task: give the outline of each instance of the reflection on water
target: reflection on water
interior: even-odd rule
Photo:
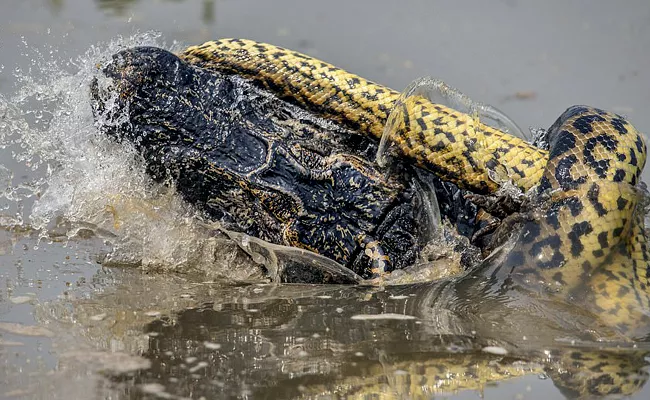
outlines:
[[[389,398],[425,398],[437,393],[451,393],[466,389],[485,391],[498,382],[529,375],[547,390],[553,385],[569,398],[614,393],[628,395],[636,393],[647,381],[647,349],[620,344],[604,346],[595,342],[573,340],[568,332],[549,340],[548,347],[537,339],[498,323],[494,314],[484,316],[486,321],[470,320],[459,315],[467,310],[468,304],[454,293],[453,285],[420,285],[405,287],[374,288],[354,286],[249,285],[229,286],[192,280],[167,279],[159,275],[146,276],[124,270],[117,286],[91,299],[39,307],[37,316],[41,322],[54,327],[74,316],[74,331],[102,347],[141,354],[150,366],[137,372],[109,374],[115,384],[134,398],[154,392],[160,396],[182,397],[201,396],[268,398],[351,396]],[[526,322],[535,326],[530,333],[546,331],[546,322],[537,317]],[[476,322],[486,327],[487,320],[495,321],[493,326],[478,332]],[[567,339],[557,343],[558,337]]]

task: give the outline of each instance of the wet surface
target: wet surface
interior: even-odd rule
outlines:
[[[83,164],[121,163],[116,157],[60,151],[81,137],[64,135],[67,130],[92,129],[87,108],[62,110],[87,118],[77,122],[54,112],[44,119],[67,122],[51,140],[37,141],[41,152],[50,152],[52,158],[35,167],[32,160],[15,156],[23,151],[14,142],[0,150],[0,189],[4,190],[0,252],[0,398],[257,398],[316,397],[326,392],[381,393],[398,398],[447,393],[449,398],[541,398],[574,397],[577,384],[559,373],[572,367],[563,357],[577,347],[607,359],[604,363],[634,378],[625,388],[634,399],[648,398],[646,343],[633,347],[619,343],[600,344],[579,322],[563,325],[549,317],[477,313],[478,319],[457,318],[467,306],[447,285],[386,288],[279,286],[259,283],[228,285],[224,278],[243,280],[253,269],[222,242],[183,241],[177,238],[197,238],[187,211],[163,195],[143,203],[123,183],[138,188],[137,173],[111,172],[123,186],[99,185],[96,197],[79,198],[79,192],[91,192],[98,179],[80,185],[92,169],[73,167],[72,158]],[[399,90],[415,78],[430,75],[447,81],[475,99],[497,106],[523,127],[547,127],[568,105],[585,103],[625,114],[640,131],[650,130],[647,53],[650,43],[650,6],[639,0],[622,7],[611,2],[532,2],[518,1],[445,3],[424,1],[394,2],[371,1],[303,3],[287,1],[114,1],[31,0],[0,6],[0,95],[1,105],[16,103],[21,88],[35,87],[24,78],[60,85],[58,95],[44,101],[77,104],[84,96],[74,97],[88,80],[93,57],[108,57],[111,40],[121,45],[152,44],[176,48],[220,37],[245,37],[300,50]],[[49,211],[66,210],[68,218],[74,215],[73,198],[102,210],[112,206],[109,221],[119,233],[145,243],[137,255],[155,265],[174,260],[174,270],[181,271],[198,262],[164,248],[188,248],[200,255],[223,251],[212,274],[172,274],[100,265],[115,237],[97,229],[99,219],[84,218],[92,229],[69,231],[49,220],[47,234],[29,229],[31,215],[55,219]],[[11,107],[0,110],[0,135],[23,135],[24,126],[7,127]],[[129,224],[130,217],[147,218],[160,209],[170,210],[157,225]],[[476,368],[455,386],[445,386],[443,381],[469,368]],[[66,185],[41,182],[47,176],[78,184],[78,191],[65,191]],[[51,127],[39,131],[38,111],[25,115],[37,133],[56,131]],[[80,175],[47,175],[47,165]],[[132,37],[133,33],[159,30],[160,38]],[[29,98],[21,108],[36,111],[41,100]],[[68,64],[93,46],[98,46],[82,63]],[[490,310],[489,304],[477,305],[478,310]],[[32,211],[35,200],[41,209]]]

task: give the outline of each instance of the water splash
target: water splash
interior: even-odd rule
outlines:
[[[242,281],[266,279],[283,280],[300,266],[317,270],[346,282],[358,282],[362,279],[336,262],[303,250],[274,245],[233,232],[227,232],[217,223],[205,221],[199,212],[180,198],[172,185],[153,182],[147,173],[140,155],[126,143],[116,143],[98,130],[97,126],[124,122],[119,119],[101,120],[111,113],[101,116],[93,116],[89,90],[93,81],[102,86],[111,84],[102,72],[103,67],[112,61],[112,55],[124,49],[137,46],[155,46],[174,51],[180,49],[165,45],[156,33],[142,33],[126,38],[118,38],[109,43],[91,47],[84,55],[63,63],[50,51],[47,57],[37,50],[32,57],[32,65],[24,70],[16,69],[17,91],[10,100],[0,97],[0,150],[7,153],[6,161],[0,167],[0,225],[6,229],[26,229],[36,232],[42,240],[74,240],[97,237],[113,248],[99,260],[106,265],[136,265],[148,270],[199,272],[209,278]],[[108,98],[105,105],[110,108],[115,99]]]
[[[526,140],[530,140],[530,136],[526,133],[508,116],[493,106],[476,101],[441,80],[428,77],[423,77],[415,80],[402,92],[399,102],[392,110],[390,114],[382,136],[376,157],[378,165],[386,165],[388,153],[390,138],[397,128],[398,121],[403,120],[403,111],[401,106],[411,97],[422,97],[435,104],[441,104],[471,116],[482,123]]]
[[[173,187],[153,183],[145,172],[143,164],[136,153],[122,144],[117,144],[98,132],[89,102],[89,87],[93,79],[104,79],[100,68],[110,61],[113,54],[128,47],[141,46],[174,47],[165,45],[157,33],[141,33],[92,47],[83,55],[68,61],[60,61],[55,53],[34,51],[30,68],[16,70],[17,91],[9,98],[0,97],[0,150],[3,154],[0,170],[0,223],[6,229],[29,229],[38,233],[43,241],[61,237],[66,240],[97,236],[112,245],[112,251],[103,258],[104,263],[141,265],[146,268],[182,271],[199,270],[212,276],[241,280],[260,276],[259,268],[238,254],[237,246],[223,236],[215,235],[216,226],[203,223],[195,210],[175,195]]]

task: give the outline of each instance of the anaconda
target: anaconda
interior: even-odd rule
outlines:
[[[429,170],[443,180],[477,193],[490,193],[498,189],[500,181],[507,178],[522,190],[535,190],[531,207],[507,219],[501,227],[516,236],[491,256],[490,268],[478,268],[467,281],[483,275],[498,280],[498,291],[531,291],[576,304],[625,337],[639,338],[649,334],[649,259],[639,184],[647,150],[642,135],[622,116],[589,107],[571,106],[548,130],[549,151],[537,148],[523,140],[483,124],[477,118],[417,96],[401,101],[398,93],[300,53],[252,41],[228,39],[191,47],[177,56],[155,49],[135,49],[120,54],[105,73],[117,81],[118,102],[130,111],[128,122],[117,127],[118,135],[135,143],[146,159],[153,175],[171,174],[185,198],[201,205],[212,217],[229,221],[244,231],[274,242],[303,247],[341,262],[368,277],[412,264],[422,244],[417,215],[418,198],[411,165]],[[243,134],[260,124],[281,119],[275,112],[237,109],[238,98],[226,118],[214,116],[214,98],[232,95],[233,78],[223,78],[221,73],[244,76],[281,97],[348,129],[330,128],[334,135],[349,135],[351,141],[299,143],[283,129],[256,135],[244,144]],[[368,160],[369,137],[380,138],[390,113],[396,107],[399,118],[388,139],[397,150],[401,164],[388,178]],[[307,136],[323,139],[323,125]]]

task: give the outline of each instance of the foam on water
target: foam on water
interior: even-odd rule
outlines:
[[[2,154],[0,168],[0,224],[7,229],[28,228],[38,232],[42,240],[58,236],[66,240],[95,235],[105,239],[114,248],[104,261],[120,264],[134,264],[149,268],[186,271],[197,269],[210,274],[240,280],[259,275],[259,268],[238,256],[238,248],[225,238],[214,234],[216,226],[203,224],[196,211],[175,195],[173,188],[153,183],[144,171],[143,164],[134,151],[103,136],[96,128],[89,99],[89,86],[93,79],[106,79],[101,74],[101,66],[109,62],[113,54],[127,47],[149,45],[169,48],[160,39],[158,34],[144,33],[92,47],[78,58],[67,61],[56,60],[56,52],[49,51],[47,57],[35,50],[28,70],[16,70],[17,90],[11,98],[0,97],[0,145]]]

